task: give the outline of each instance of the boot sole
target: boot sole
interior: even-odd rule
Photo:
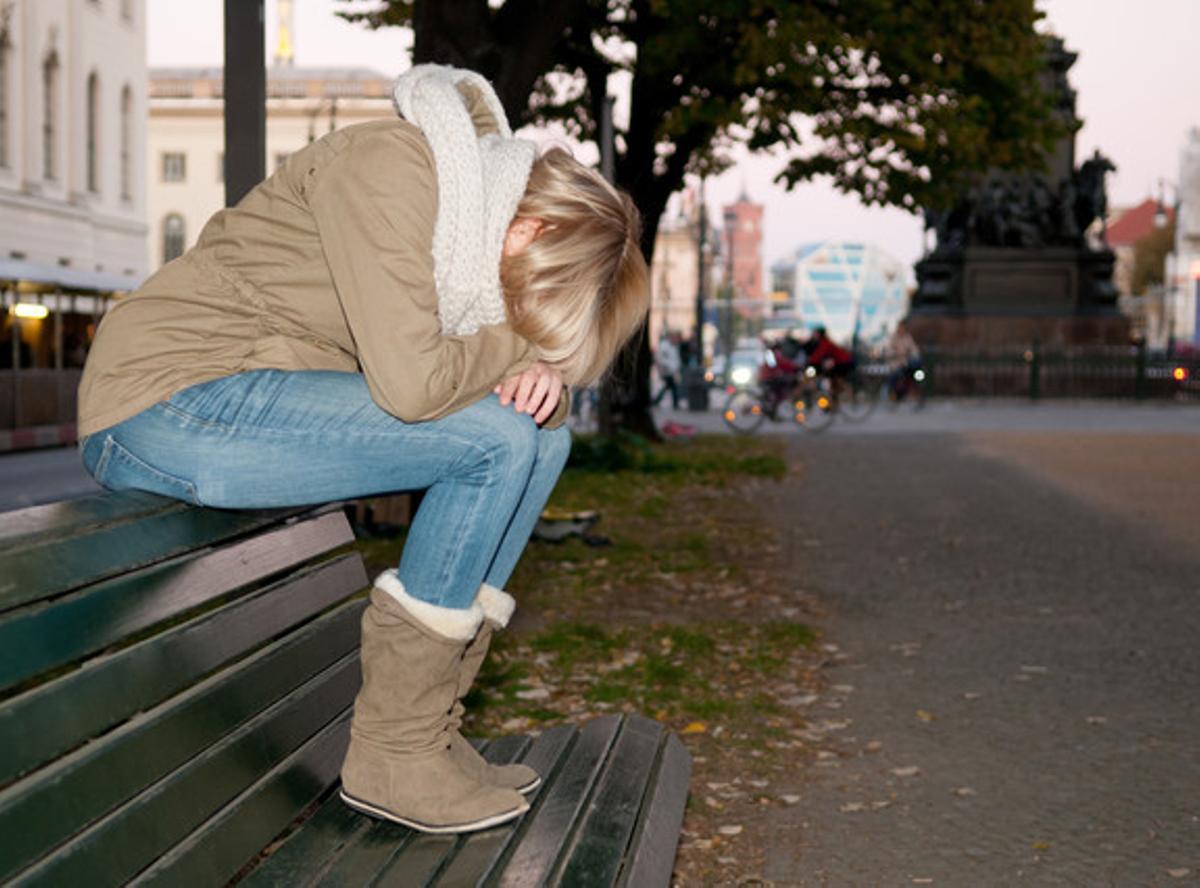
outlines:
[[[385,809],[351,796],[343,789],[338,792],[342,800],[349,806],[360,812],[379,819],[385,819],[424,833],[439,834],[458,833],[474,831],[505,823],[525,813],[530,807],[527,803],[520,808],[461,824],[437,825],[429,824],[403,817]]]
[[[522,794],[527,794],[531,793],[541,785],[542,781],[540,776],[536,776],[533,780],[524,786],[516,787],[516,791]]]

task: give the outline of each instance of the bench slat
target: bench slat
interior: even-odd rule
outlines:
[[[141,517],[166,511],[180,511],[188,508],[183,502],[141,491],[124,491],[117,493],[99,493],[75,499],[26,508],[5,513],[5,520],[0,526],[0,560],[12,549],[78,535],[101,525],[125,522]]]
[[[314,873],[323,871],[329,861],[339,854],[342,849],[370,826],[371,820],[348,806],[342,801],[335,787],[326,797],[312,817],[285,839],[239,883],[240,888],[296,888],[311,881]]]
[[[56,851],[54,855],[17,878],[16,885],[73,885],[123,883],[180,843],[193,844],[208,833],[199,830],[203,824],[348,709],[361,679],[357,653],[352,653],[262,713],[198,757],[160,781]],[[260,847],[286,824],[286,820],[269,831],[255,847]],[[253,849],[240,859],[238,867],[253,856]]]
[[[170,500],[162,500],[169,505],[164,508],[137,513],[127,520],[90,527],[72,536],[45,539],[33,536],[23,545],[10,547],[0,553],[0,611],[60,594],[203,547],[248,534],[282,521],[288,512],[235,512],[195,508]]]
[[[0,844],[0,880],[32,862],[37,853],[29,849],[55,847],[155,781],[173,772],[256,714],[356,649],[363,602],[352,601],[318,620],[151,711],[0,793],[0,835],[22,835],[22,842]]]
[[[132,883],[137,886],[162,886],[166,888],[207,888],[223,884],[239,872],[248,861],[303,810],[316,800],[336,779],[348,744],[350,713],[348,709],[301,749],[269,771],[224,809]]]
[[[691,758],[686,748],[676,735],[668,734],[662,748],[657,771],[652,778],[653,784],[650,797],[644,804],[627,864],[622,871],[618,888],[640,888],[651,885],[668,885],[674,868],[675,857],[689,789]]]
[[[8,688],[42,672],[65,665],[125,639],[161,621],[238,588],[243,587],[349,542],[351,535],[343,515],[330,512],[307,521],[267,532],[216,550],[150,567],[131,575],[115,578],[46,605],[23,609],[0,620],[0,689]]]
[[[603,767],[614,742],[621,723],[620,716],[610,715],[592,720],[583,726],[560,771],[551,784],[539,792],[537,813],[509,859],[498,884],[518,888],[541,884],[548,876],[573,830],[593,786]]]
[[[663,734],[662,725],[639,716],[633,715],[627,717],[591,800],[585,817],[555,883],[571,886],[601,885],[605,886],[613,884],[624,860]]]
[[[413,835],[392,855],[383,860],[383,865],[377,868],[374,884],[381,886],[424,886],[450,862],[457,859],[457,853],[466,836]],[[511,762],[520,755],[529,744],[528,737],[506,736],[490,742],[483,750],[487,759],[501,763]],[[319,884],[329,886],[367,883],[365,879],[341,878],[342,873],[332,870]],[[507,825],[473,835],[493,835],[499,838],[511,834],[513,826]]]
[[[433,883],[440,888],[461,888],[483,885],[488,876],[495,872],[508,849],[515,845],[523,828],[537,816],[539,811],[538,794],[532,798],[532,807],[514,827],[494,829],[470,834],[464,837],[457,852]],[[558,765],[576,732],[574,726],[562,725],[550,729],[535,739],[518,759],[532,767],[543,777],[543,784],[536,793],[543,793],[553,780]],[[507,749],[500,742],[523,739],[516,737],[504,737],[496,741],[495,749],[488,749],[486,756],[490,761],[500,761],[499,755]]]
[[[202,676],[284,630],[307,619],[365,586],[365,572],[357,555],[347,554],[278,582],[251,597],[232,602],[198,620],[181,625],[110,655],[95,658],[80,668],[0,705],[0,748],[7,752],[0,760],[0,786],[66,752],[139,711],[155,705],[192,684]],[[26,742],[31,735],[40,738],[36,745]],[[284,608],[276,594],[287,596]]]

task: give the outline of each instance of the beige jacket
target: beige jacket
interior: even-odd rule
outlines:
[[[78,434],[84,437],[120,422],[191,385],[253,369],[320,369],[363,373],[375,403],[407,423],[437,418],[484,398],[498,382],[527,368],[536,359],[531,345],[504,325],[485,327],[472,336],[442,336],[439,326],[431,244],[437,209],[437,187],[433,156],[420,130],[399,118],[347,127],[300,150],[234,208],[218,212],[205,227],[195,247],[159,271],[105,316],[90,353],[79,390]],[[479,131],[495,126],[474,96],[466,96]],[[566,416],[566,397],[547,426],[560,425]]]

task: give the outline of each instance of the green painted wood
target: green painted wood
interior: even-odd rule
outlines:
[[[542,884],[554,868],[564,847],[571,837],[617,737],[621,724],[620,716],[610,715],[591,720],[581,728],[561,767],[550,782],[539,790],[536,815],[525,829],[496,884],[515,888]]]
[[[52,670],[118,643],[133,634],[236,589],[248,586],[348,542],[350,531],[341,513],[330,513],[286,527],[274,529],[218,549],[156,565],[127,576],[114,578],[45,605],[21,609],[0,620],[0,690],[9,688],[48,670]]]
[[[126,491],[118,493],[99,493],[76,499],[6,512],[0,526],[0,559],[14,548],[22,548],[34,543],[74,536],[102,525],[129,521],[148,514],[160,513],[165,510],[179,511],[189,508],[183,502],[140,491]]]
[[[349,554],[302,571],[267,587],[260,593],[233,602],[198,619],[173,628],[113,654],[92,659],[82,667],[0,705],[0,781],[0,785],[51,760],[140,711],[156,705],[255,646],[314,615],[366,585],[365,571],[357,554]],[[38,743],[26,742],[29,737],[38,737]]]
[[[380,888],[421,888],[430,884],[455,852],[461,839],[452,835],[417,834],[403,846],[403,854],[395,856],[371,884]],[[336,888],[351,884],[366,884],[362,883],[328,881],[321,883],[322,888]]]
[[[323,800],[320,806],[311,818],[296,828],[238,884],[243,888],[293,888],[310,883],[314,874],[324,871],[328,863],[338,855],[343,847],[371,825],[372,821],[348,806],[342,801],[335,787]]]
[[[344,886],[376,884],[377,877],[395,857],[414,843],[433,838],[442,839],[441,845],[449,850],[454,848],[455,837],[422,835],[398,824],[382,820],[371,820],[369,826],[355,836],[354,840],[348,843],[335,858],[329,861],[315,880],[307,884],[337,888]],[[426,861],[422,866],[430,865]]]
[[[173,773],[164,778],[54,852],[52,856],[18,876],[13,884],[55,886],[124,883],[180,843],[198,842],[201,826],[349,708],[359,685],[358,652],[349,655]],[[256,848],[263,846],[288,820],[268,831]],[[320,793],[315,790],[311,797],[293,809],[291,817]],[[238,867],[254,855],[244,855]]]
[[[543,776],[543,785],[531,796],[531,811],[513,824],[464,836],[456,852],[433,883],[440,888],[465,888],[484,885],[488,877],[499,870],[500,864],[510,848],[514,847],[525,827],[536,819],[540,812],[539,800],[543,788],[551,783],[559,765],[577,732],[573,726],[561,725],[544,732],[536,740],[520,749],[520,755],[515,755],[503,761],[521,760]],[[489,750],[486,757],[491,761],[502,761],[500,756],[510,748],[516,748],[516,744],[508,741],[521,741],[527,738],[515,737],[504,737],[504,747],[497,741],[495,748]]]
[[[20,838],[0,845],[0,881],[68,839],[151,784],[181,767],[259,712],[356,649],[363,602],[351,601],[330,613],[128,723],[0,793],[0,834]]]
[[[47,598],[141,567],[151,565],[207,545],[213,545],[281,523],[281,513],[235,512],[190,507],[170,501],[172,505],[160,510],[140,514],[131,519],[84,529],[74,536],[33,537],[24,545],[12,547],[0,554],[0,611]]]
[[[651,779],[652,789],[642,809],[635,831],[634,840],[618,883],[621,888],[667,888],[670,884],[689,790],[691,756],[677,736],[668,734],[661,748],[656,770]]]
[[[262,848],[302,811],[319,798],[336,782],[349,739],[350,713],[348,709],[293,755],[273,768],[132,883],[137,886],[160,886],[164,888],[207,888],[222,885],[244,868]]]
[[[615,882],[629,845],[662,739],[663,727],[657,723],[638,716],[627,716],[588,806],[586,814],[564,861],[551,884],[583,888],[591,886],[612,886]]]

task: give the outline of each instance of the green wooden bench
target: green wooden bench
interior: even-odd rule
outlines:
[[[511,824],[464,836],[428,836],[355,814],[336,798],[338,772],[348,739],[349,712],[360,680],[357,645],[367,577],[344,515],[336,509],[259,513],[201,509],[146,494],[124,492],[0,514],[0,884],[61,886],[145,885],[218,886],[235,879],[248,885],[668,885],[687,791],[690,760],[680,741],[656,723],[636,716],[599,718],[579,728],[562,725],[534,737],[503,737],[482,747],[492,761],[526,761],[546,777],[526,815]]]

